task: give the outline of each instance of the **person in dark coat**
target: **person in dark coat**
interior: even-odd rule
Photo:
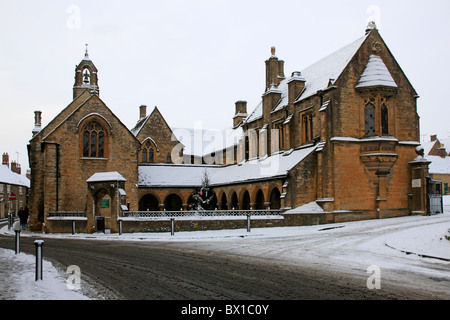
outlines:
[[[22,206],[18,212],[18,216],[20,220],[20,222],[22,229],[26,229],[25,228],[27,222],[28,216],[26,213],[26,212]]]

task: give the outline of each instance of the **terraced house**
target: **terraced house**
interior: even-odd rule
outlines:
[[[285,74],[283,59],[278,59],[274,47],[265,63],[266,74],[265,89],[258,105],[249,110],[244,100],[237,100],[231,128],[213,131],[170,127],[157,107],[147,114],[147,106],[141,106],[136,127],[129,129],[118,119],[99,96],[98,71],[86,52],[85,57],[76,68],[72,102],[42,129],[40,111],[36,113],[36,124],[29,146],[29,157],[31,172],[30,209],[34,227],[50,232],[69,231],[75,220],[77,232],[95,232],[102,228],[112,231],[164,230],[164,223],[154,217],[170,216],[169,212],[180,212],[177,216],[186,229],[230,227],[239,227],[239,218],[220,219],[213,214],[207,219],[190,213],[192,199],[202,182],[202,176],[207,173],[211,195],[210,206],[221,213],[240,210],[268,212],[258,220],[260,225],[293,225],[391,217],[413,214],[426,214],[426,179],[429,162],[415,151],[420,144],[419,119],[416,106],[418,95],[380,35],[374,23],[370,23],[361,37],[305,69]],[[161,214],[145,215],[144,211]]]

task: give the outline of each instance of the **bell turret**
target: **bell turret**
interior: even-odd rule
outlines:
[[[75,73],[75,83],[73,89],[73,99],[74,99],[86,90],[89,90],[91,94],[99,95],[98,78],[97,74],[98,70],[97,69],[89,57],[88,53],[87,44],[86,45],[86,50],[85,55],[82,61],[76,66]]]

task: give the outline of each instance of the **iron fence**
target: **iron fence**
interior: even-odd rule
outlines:
[[[199,217],[235,217],[258,216],[275,216],[281,214],[281,210],[277,209],[265,209],[261,210],[222,210],[182,211],[123,211],[123,217],[150,218],[169,218],[192,217],[192,218]]]

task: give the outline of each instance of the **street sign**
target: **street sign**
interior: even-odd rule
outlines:
[[[12,200],[10,201],[15,200],[16,200],[16,195],[14,193],[10,193],[9,196],[9,200]]]

